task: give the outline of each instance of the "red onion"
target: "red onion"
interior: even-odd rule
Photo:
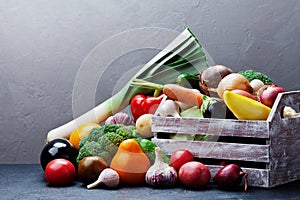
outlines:
[[[261,88],[258,92],[258,97],[260,102],[269,107],[272,108],[273,105],[275,101],[278,94],[286,91],[285,89],[276,85],[271,85],[273,86],[266,86]]]
[[[213,179],[215,183],[219,186],[223,188],[230,189],[239,186],[243,178],[244,176],[245,178],[244,189],[246,192],[248,185],[248,178],[247,180],[248,174],[244,172],[243,172],[241,168],[238,165],[234,164],[228,164],[219,170],[216,174]]]

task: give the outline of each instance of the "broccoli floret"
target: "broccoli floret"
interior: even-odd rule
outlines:
[[[125,126],[121,124],[106,124],[106,125],[102,127],[102,128],[104,132],[104,133],[115,132],[118,130],[116,129],[120,129],[118,128]]]
[[[86,141],[81,147],[79,153],[77,157],[77,161],[78,163],[85,157],[95,155],[96,152],[97,154],[97,150],[98,152],[101,146],[97,143],[93,141],[92,142]],[[100,151],[101,153],[101,150]]]
[[[87,142],[89,137],[88,136],[84,136],[86,137],[83,137],[80,141],[78,145],[78,149],[79,149]]]
[[[95,155],[103,157],[104,160],[109,164],[111,159],[115,154],[116,153],[121,142],[131,137],[126,138],[119,134],[117,134],[117,132],[121,133],[122,132],[124,136],[126,134],[121,131],[122,130],[118,131],[119,128],[125,130],[123,125],[109,124],[101,127],[97,127],[92,129],[89,135],[85,137],[80,141],[79,146],[79,154],[77,158],[77,162],[80,162],[81,159],[87,156]]]
[[[141,137],[141,135],[136,131],[136,127],[132,125],[128,125],[130,126],[125,126],[121,127],[118,129],[117,129],[116,133],[124,137],[124,139],[134,138],[137,137]]]
[[[77,159],[78,164],[82,158],[89,156],[99,156],[103,158],[109,166],[113,157],[117,151],[119,146],[121,142],[127,139],[134,138],[138,142],[140,146],[142,151],[147,155],[152,165],[155,160],[155,149],[156,145],[151,141],[145,138],[141,138],[136,130],[135,126],[127,126],[119,124],[108,124],[100,127],[93,128],[88,136],[84,137],[79,144],[79,153]],[[164,161],[169,164],[169,159],[166,155],[162,153],[162,157]]]
[[[88,137],[87,140],[89,141],[93,141],[98,142],[98,141],[102,136],[106,134],[106,132],[105,132],[103,127],[97,127],[93,128],[90,132],[90,134],[86,137]]]
[[[263,73],[252,70],[246,70],[244,71],[239,71],[238,73],[242,75],[250,82],[255,79],[259,79],[260,80],[266,85],[271,85],[273,81],[267,76],[264,74]]]

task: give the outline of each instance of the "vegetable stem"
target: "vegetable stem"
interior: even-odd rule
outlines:
[[[50,131],[47,136],[47,142],[56,138],[68,138],[74,129],[83,123],[91,123],[93,122],[100,123],[110,116],[120,111],[130,104],[130,101],[133,96],[137,94],[153,94],[156,89],[143,87],[143,83],[134,84],[134,79],[141,79],[155,83],[163,85],[169,83],[175,83],[179,74],[186,73],[191,73],[195,74],[209,67],[208,64],[207,59],[201,45],[188,28],[187,28],[164,49],[151,60],[140,70],[132,78],[120,91],[99,105],[75,119],[65,124]],[[134,86],[130,85],[133,83]]]

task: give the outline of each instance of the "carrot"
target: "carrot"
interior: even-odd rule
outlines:
[[[203,102],[203,94],[201,94],[199,90],[196,89],[186,88],[182,86],[175,84],[165,84],[163,88],[163,93],[169,97],[170,99],[182,102],[191,106],[201,106]]]

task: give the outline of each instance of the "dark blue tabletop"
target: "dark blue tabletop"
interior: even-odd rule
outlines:
[[[0,167],[0,200],[9,199],[13,200],[18,199],[78,199],[82,200],[87,199],[102,199],[106,200],[117,199],[161,199],[165,200],[186,199],[255,199],[296,199],[300,199],[300,181],[297,181],[280,186],[271,189],[253,188],[250,187],[247,192],[240,191],[223,191],[212,185],[202,190],[195,191],[187,189],[183,187],[179,187],[168,189],[155,189],[147,186],[135,187],[121,187],[117,189],[100,189],[100,188],[89,190],[84,187],[80,182],[76,182],[71,186],[58,188],[54,187],[49,187],[44,179],[42,168],[37,164],[30,164],[10,165],[2,164]]]

